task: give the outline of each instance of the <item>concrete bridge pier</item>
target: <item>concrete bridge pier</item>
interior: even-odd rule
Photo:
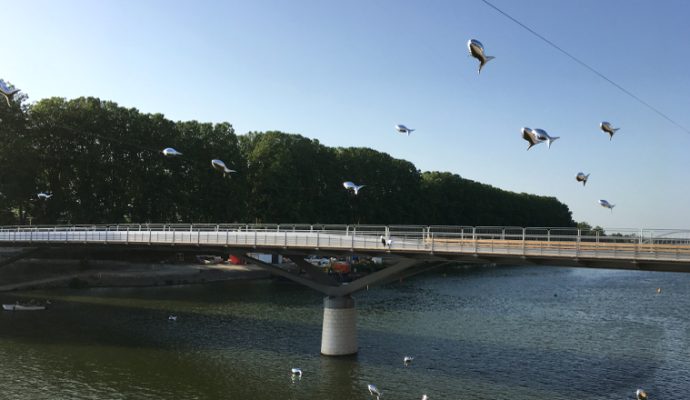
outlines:
[[[354,298],[349,295],[343,296],[329,296],[324,298],[324,308],[322,332],[321,354],[329,356],[339,356],[356,354],[358,350],[357,335],[357,318]]]

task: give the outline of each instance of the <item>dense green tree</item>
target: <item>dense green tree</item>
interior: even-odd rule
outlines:
[[[27,106],[25,96],[18,96],[10,107],[0,106],[0,223],[121,223],[230,222],[396,224],[552,226],[573,226],[570,210],[555,198],[509,192],[446,172],[421,172],[411,163],[368,148],[331,148],[303,136],[278,132],[252,132],[238,137],[229,123],[172,122],[160,114],[144,114],[133,108],[120,107],[116,103],[89,97],[70,100],[52,97]],[[210,160],[220,159],[237,172],[226,176],[211,168]],[[166,158],[160,153],[164,147],[173,147],[184,153],[182,157]],[[366,186],[356,195],[342,187],[344,180]],[[55,195],[48,201],[38,200],[35,194],[47,190]]]

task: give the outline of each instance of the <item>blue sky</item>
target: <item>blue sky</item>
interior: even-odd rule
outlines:
[[[15,84],[35,101],[52,96],[66,97],[93,96],[151,113],[159,112],[171,119],[232,123],[239,135],[252,131],[278,130],[304,135],[330,146],[365,146],[414,162],[419,169],[447,171],[504,189],[556,197],[570,207],[576,220],[611,228],[690,228],[689,133],[673,125],[478,0],[452,1],[398,1],[356,0],[344,2],[305,0],[213,1],[74,1],[3,1],[4,31],[1,77]],[[690,3],[683,0],[625,1],[490,0],[497,6],[684,125],[690,128],[690,23]],[[542,144],[527,151],[519,130],[524,126],[543,129],[560,139],[549,149]],[[484,42],[487,54],[497,56],[477,75],[477,61],[467,56],[466,41],[472,37]],[[605,119],[621,129],[611,142],[597,125]],[[397,134],[393,127],[400,122],[417,130],[409,137]],[[574,180],[578,171],[592,174],[586,188]],[[607,199],[617,207],[611,212],[597,205],[598,199]]]

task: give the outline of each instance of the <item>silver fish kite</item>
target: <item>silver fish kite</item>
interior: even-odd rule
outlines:
[[[536,145],[542,142],[538,139],[538,138],[536,133],[530,128],[526,127],[523,127],[521,131],[522,132],[522,136],[524,140],[528,141],[529,145],[527,149],[528,150],[535,145]]]
[[[599,199],[599,204],[603,207],[612,210],[615,206],[614,204],[610,204],[607,200],[602,200],[604,199],[600,200]]]
[[[542,142],[546,141],[548,145],[548,148],[550,148],[551,144],[556,140],[560,138],[561,137],[553,137],[549,136],[547,132],[541,129],[533,129],[533,131],[536,135],[537,139],[541,142]]]
[[[395,127],[396,131],[403,134],[407,134],[408,136],[416,129],[411,129],[406,127],[405,125],[399,124],[397,125],[395,125]]]
[[[19,92],[19,89],[14,88],[14,86],[5,82],[4,80],[0,79],[0,94],[2,94],[6,99],[9,107],[10,105],[11,107],[11,101],[14,95],[18,92]]]
[[[586,175],[582,172],[578,172],[578,173],[576,176],[576,180],[583,183],[583,186],[585,186],[587,182],[588,178],[590,174],[586,174]]]
[[[343,187],[349,190],[353,190],[355,195],[358,195],[359,190],[365,186],[366,185],[357,185],[354,183],[350,181],[345,181],[347,182],[343,182]]]
[[[237,172],[237,171],[230,169],[226,166],[224,162],[218,159],[213,159],[211,162],[212,167],[217,170],[224,173],[226,175]]]
[[[180,156],[182,155],[182,153],[177,151],[176,149],[169,147],[162,150],[162,154],[167,157],[171,157]]]
[[[478,70],[479,75],[483,67],[487,62],[495,58],[496,57],[486,55],[484,48],[481,42],[475,39],[470,39],[467,43],[467,45],[470,55],[478,60],[480,63]]]
[[[600,129],[604,132],[609,134],[611,140],[616,131],[617,131],[621,128],[613,128],[609,122],[604,121],[600,123]]]

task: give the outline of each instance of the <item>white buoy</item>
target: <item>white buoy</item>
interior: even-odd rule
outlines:
[[[368,384],[368,389],[371,395],[373,396],[375,395],[378,399],[382,394],[374,384]]]

